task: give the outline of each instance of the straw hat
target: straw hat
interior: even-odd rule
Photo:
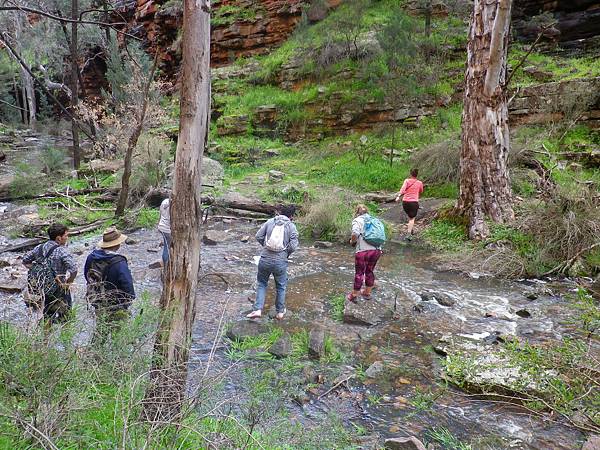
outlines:
[[[108,248],[115,247],[123,243],[127,238],[127,236],[121,233],[114,227],[108,227],[104,232],[101,241],[97,244],[99,248]]]

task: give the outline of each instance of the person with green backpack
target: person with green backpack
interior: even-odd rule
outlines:
[[[375,282],[374,269],[382,253],[382,248],[386,239],[384,226],[382,222],[378,219],[369,215],[367,206],[360,204],[356,207],[355,213],[355,217],[352,223],[352,232],[350,243],[355,246],[355,271],[353,291],[346,296],[346,300],[354,302],[360,294],[365,299],[371,299],[371,292]],[[361,292],[364,281],[365,288]]]

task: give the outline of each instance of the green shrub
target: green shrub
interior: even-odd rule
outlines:
[[[42,171],[50,176],[60,175],[60,172],[64,170],[66,167],[65,161],[66,157],[65,151],[62,149],[51,147],[49,147],[42,152],[40,156],[40,160]]]
[[[423,234],[427,241],[437,249],[448,251],[457,251],[464,247],[467,240],[466,230],[464,226],[445,219],[439,219],[433,221],[429,227],[425,229]]]
[[[26,196],[30,196],[38,194],[46,187],[47,181],[35,166],[33,166],[26,163],[18,163],[16,166],[15,175],[13,180],[10,185],[10,189],[11,195],[15,197]]]
[[[298,221],[302,233],[309,237],[333,241],[345,242],[349,238],[353,214],[353,208],[350,199],[340,194],[338,195],[331,195],[320,199],[308,206],[308,210],[300,217]]]

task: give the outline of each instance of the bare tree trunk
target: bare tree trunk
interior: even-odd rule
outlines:
[[[115,212],[115,217],[123,216],[128,199],[130,187],[130,180],[132,169],[132,161],[133,153],[142,132],[146,115],[149,97],[149,90],[153,80],[158,60],[158,51],[155,57],[154,62],[143,89],[142,102],[139,115],[137,116],[135,125],[132,133],[128,141],[128,145],[126,150],[124,162],[124,170],[121,181],[121,188]]]
[[[159,326],[156,337],[151,385],[146,394],[145,415],[149,421],[173,420],[180,416],[185,393],[186,372],[190,346],[192,326],[195,316],[195,296],[200,258],[201,197],[200,193],[202,156],[207,143],[210,113],[210,0],[184,0],[183,38],[182,49],[182,81],[180,107],[180,130],[176,155],[170,216],[171,220],[172,239],[169,262],[165,270],[164,285],[160,303],[165,315]]]
[[[79,139],[79,127],[77,121],[75,118],[77,114],[78,96],[79,91],[78,84],[79,73],[78,62],[78,42],[77,23],[72,21],[71,28],[70,56],[71,60],[71,112],[73,116],[71,121],[72,131],[72,146],[73,165],[75,169],[79,169],[81,161]],[[71,18],[74,20],[78,20],[78,0],[71,0]]]
[[[20,67],[21,87],[22,105],[24,109],[24,114],[25,118],[23,122],[31,126],[35,125],[36,115],[36,103],[33,76],[21,66]],[[15,45],[17,53],[21,55],[20,39],[21,41],[21,17],[15,17],[14,26],[15,24]]]
[[[35,95],[34,82],[32,77],[21,67],[21,75],[23,86],[24,102],[26,102],[27,114],[27,121],[30,126],[34,126],[36,121],[36,99]]]
[[[433,9],[432,6],[432,2],[431,0],[427,0],[425,6],[425,33],[426,37],[430,37],[431,33],[431,25]]]
[[[485,221],[486,216],[496,222],[503,223],[513,220],[512,198],[507,163],[510,144],[508,122],[507,97],[504,83],[506,79],[507,50],[509,35],[511,0],[475,0],[469,35],[467,50],[468,61],[465,79],[464,107],[462,117],[462,140],[460,170],[460,194],[457,206],[457,212],[469,220],[469,235],[471,239],[483,239],[490,233]]]

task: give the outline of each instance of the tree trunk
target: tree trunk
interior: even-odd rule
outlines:
[[[33,77],[31,75],[24,67],[20,66],[21,88],[21,94],[24,120],[22,122],[31,126],[35,125],[36,115],[36,103]],[[20,43],[22,38],[21,35],[21,17],[15,17],[14,26],[15,24],[15,46],[18,54],[22,54]]]
[[[77,114],[78,96],[79,91],[78,86],[79,71],[78,64],[78,44],[77,23],[72,21],[71,28],[70,56],[71,60],[71,110],[72,118],[71,122],[72,130],[72,146],[73,165],[76,170],[79,169],[81,160],[79,141],[79,128],[76,118]],[[74,20],[78,20],[78,0],[71,0],[71,18]]]
[[[431,33],[431,29],[432,13],[433,10],[432,5],[432,1],[430,0],[426,2],[425,9],[425,35],[426,37],[430,37]]]
[[[180,132],[177,146],[170,215],[172,236],[169,262],[165,270],[163,291],[160,303],[165,316],[159,325],[155,345],[151,384],[146,394],[144,413],[149,421],[173,420],[179,418],[185,393],[186,372],[190,346],[192,326],[195,316],[195,296],[200,258],[201,198],[200,194],[202,155],[207,143],[210,113],[210,8],[208,0],[184,0],[182,56],[182,83],[180,99]]]
[[[505,87],[510,18],[511,0],[499,0],[495,2],[487,0],[475,0],[469,35],[467,50],[468,59],[465,80],[464,107],[462,117],[462,140],[460,166],[460,194],[457,206],[457,212],[468,219],[470,239],[484,239],[489,233],[485,220],[486,216],[496,222],[503,223],[513,220],[512,198],[507,163],[510,144],[508,122],[507,95]]]
[[[147,110],[149,93],[149,90],[153,80],[158,60],[158,53],[157,51],[153,65],[143,88],[142,99],[142,103],[139,115],[137,116],[135,125],[132,133],[128,141],[124,162],[124,170],[121,181],[121,189],[115,213],[115,217],[123,216],[129,195],[130,183],[130,178],[132,170],[132,162],[133,152],[136,147],[143,128]]]
[[[34,81],[31,75],[25,70],[21,67],[21,77],[23,85],[23,89],[24,103],[26,103],[27,115],[27,122],[29,126],[34,126],[36,121],[36,101],[34,85]]]

